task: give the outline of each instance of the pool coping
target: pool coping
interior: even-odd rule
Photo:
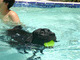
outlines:
[[[40,2],[43,3],[41,2],[48,3],[61,3],[72,4],[80,4],[80,2],[67,2],[55,1],[15,1],[18,2],[26,2],[24,3],[31,2]]]
[[[36,7],[43,8],[47,8],[60,7],[65,7],[76,8],[80,8],[80,2],[60,2],[48,1],[16,1],[14,5],[14,7]]]

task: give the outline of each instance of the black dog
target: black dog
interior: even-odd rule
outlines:
[[[57,42],[56,38],[55,33],[51,32],[49,29],[43,28],[44,29],[41,28],[34,31],[32,33],[22,30],[22,28],[19,24],[19,26],[17,26],[12,29],[7,30],[7,35],[11,37],[11,41],[8,42],[9,44],[13,46],[17,46],[17,48],[18,50],[23,49],[24,51],[24,53],[29,53],[25,51],[27,50],[25,49],[31,49],[29,50],[33,49],[37,50],[33,52],[33,56],[31,57],[34,57],[37,52],[40,51],[42,54],[43,52],[43,51],[45,48],[44,43],[47,42],[51,41],[52,40],[55,42]]]
[[[43,46],[45,42],[48,42],[52,40],[55,42],[57,42],[56,38],[55,33],[51,32],[49,29],[45,28],[42,29],[42,28],[36,30],[31,33],[26,31],[22,30],[22,26],[20,25],[18,26],[16,26],[12,29],[7,30],[8,35],[7,33],[7,35],[11,37],[11,39],[10,44],[12,42],[14,44],[24,44],[22,45],[29,43],[33,44],[42,45]]]

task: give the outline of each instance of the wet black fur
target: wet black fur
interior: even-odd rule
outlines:
[[[29,53],[25,50],[28,48],[29,49],[33,49],[37,50],[33,52],[33,56],[31,57],[34,57],[37,52],[40,51],[43,55],[43,50],[45,49],[44,44],[46,42],[48,42],[52,40],[55,42],[57,42],[56,38],[55,33],[51,32],[50,30],[45,28],[41,28],[36,30],[31,33],[24,30],[23,30],[21,25],[17,26],[16,26],[12,29],[7,30],[7,35],[11,37],[11,39],[8,43],[13,47],[14,47],[18,50],[23,49],[24,51],[24,53]],[[31,46],[35,46],[35,48],[31,48]],[[21,53],[21,52],[20,51],[20,53]]]
[[[11,37],[11,41],[9,42],[13,41],[11,42],[15,42],[21,44],[25,44],[25,42],[27,39],[31,34],[31,33],[24,30],[22,30],[22,26],[18,25],[20,26],[17,26],[12,29],[7,30],[7,35]]]

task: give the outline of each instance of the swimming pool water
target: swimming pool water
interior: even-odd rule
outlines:
[[[26,25],[27,28],[30,32],[34,31],[35,29],[42,28],[47,28],[54,32],[56,34],[57,40],[60,42],[55,43],[55,44],[54,48],[50,49],[46,49],[45,48],[44,53],[43,55],[39,53],[38,52],[37,56],[41,56],[41,59],[44,60],[80,60],[80,36],[79,38],[80,34],[80,8],[64,8],[66,7],[58,8],[29,8],[25,7],[27,8],[21,7],[17,7],[13,8],[10,8],[17,13],[22,23]],[[30,56],[33,54],[31,52],[28,54],[22,54],[18,53],[16,49],[12,48],[10,48],[8,44],[7,46],[5,42],[4,45],[6,45],[6,49],[5,47],[0,48],[0,60],[25,60]],[[3,45],[3,42],[0,42],[0,44],[2,43]],[[26,28],[24,28],[25,29],[26,31]],[[2,50],[3,49],[5,50]]]

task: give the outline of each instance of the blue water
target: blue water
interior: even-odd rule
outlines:
[[[42,28],[47,28],[54,32],[56,34],[57,40],[60,42],[55,43],[54,48],[50,49],[46,49],[45,48],[44,53],[43,55],[39,53],[37,53],[37,56],[40,56],[42,60],[80,60],[80,36],[79,38],[80,34],[80,8],[64,8],[66,7],[60,8],[26,8],[28,7],[24,8],[25,7],[19,8],[20,7],[16,8],[17,7],[13,8],[10,8],[17,13],[21,21],[25,26],[26,24],[26,26],[30,32],[34,31],[35,29]],[[1,46],[0,49],[0,60],[25,60],[32,55],[32,53],[30,50],[29,54],[22,54],[18,53],[16,49],[10,47],[7,43],[1,42],[0,43],[1,44],[5,46]],[[25,28],[24,28],[25,30],[27,29]],[[6,45],[6,49],[5,47]]]

